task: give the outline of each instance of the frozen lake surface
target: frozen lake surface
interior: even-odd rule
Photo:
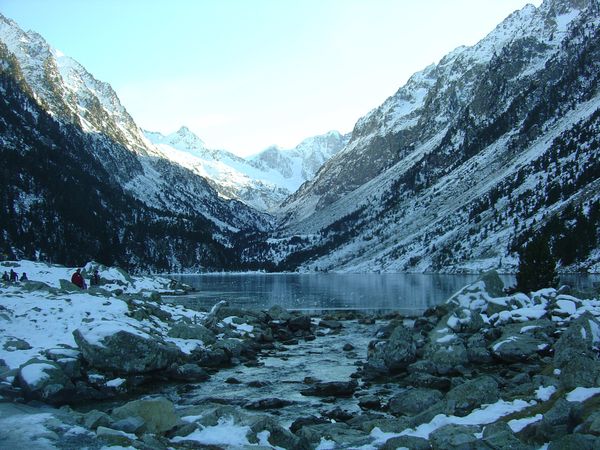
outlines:
[[[184,298],[179,297],[178,301],[187,306],[209,308],[219,300],[227,300],[231,305],[251,309],[267,309],[276,304],[286,309],[313,312],[332,310],[353,310],[378,312],[397,311],[407,315],[419,314],[429,307],[442,303],[464,286],[479,279],[480,275],[474,274],[338,274],[331,273],[321,274],[267,274],[263,273],[235,274],[221,274],[191,275],[176,275],[171,277],[197,288],[197,291]],[[577,275],[569,274],[561,276],[561,282],[579,288],[585,289],[600,281],[600,275]],[[500,275],[506,286],[514,285],[516,279],[511,275]]]

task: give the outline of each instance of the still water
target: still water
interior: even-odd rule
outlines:
[[[198,289],[185,299],[196,306],[209,308],[218,301],[226,300],[232,305],[252,309],[267,309],[276,304],[290,310],[314,311],[337,310],[399,311],[404,314],[419,314],[429,307],[442,303],[464,286],[479,279],[479,275],[427,274],[267,274],[260,273],[243,274],[225,274],[187,275],[172,276]],[[560,281],[580,288],[587,288],[600,281],[600,275],[564,275]],[[513,275],[500,275],[506,287],[515,284]]]

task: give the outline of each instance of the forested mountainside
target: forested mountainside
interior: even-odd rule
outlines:
[[[232,251],[214,239],[213,235],[220,232],[214,223],[199,215],[177,214],[149,207],[115,183],[114,177],[100,162],[88,135],[74,125],[60,123],[38,105],[19,70],[16,60],[8,54],[0,43],[2,62],[0,69],[0,159],[2,163],[0,186],[0,227],[1,231],[0,248],[4,258],[29,258],[79,265],[91,260],[139,270],[175,270],[183,268],[236,268],[236,258]]]
[[[412,77],[397,93],[357,122],[347,147],[328,161],[314,178],[285,202],[280,230],[265,241],[263,236],[243,252],[243,259],[272,261],[278,269],[361,271],[475,271],[492,268],[514,270],[517,262],[515,250],[535,234],[549,235],[549,243],[563,270],[599,270],[598,232],[600,109],[598,80],[600,75],[600,7],[597,0],[546,0],[538,9],[530,5],[510,16],[474,47],[462,47]],[[583,228],[589,231],[572,255],[566,255],[565,250]]]

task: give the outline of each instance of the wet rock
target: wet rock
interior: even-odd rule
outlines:
[[[291,405],[295,403],[295,402],[278,398],[267,398],[263,399],[257,400],[244,404],[244,408],[249,409],[255,410],[278,409],[286,407]]]
[[[193,361],[201,367],[216,368],[228,367],[231,363],[231,356],[224,348],[196,348],[191,353],[189,359]]]
[[[290,426],[290,431],[295,434],[304,426],[308,426],[320,424],[327,424],[331,422],[323,417],[311,416],[306,417],[302,417],[295,420]]]
[[[469,450],[482,449],[489,450],[488,446],[473,435],[478,432],[478,428],[471,426],[465,426],[450,424],[439,428],[431,433],[429,436],[429,440],[433,449],[436,450]]]
[[[368,396],[361,397],[358,404],[361,409],[374,410],[378,410],[382,408],[381,402],[380,398],[374,395],[366,395]]]
[[[182,381],[194,382],[205,381],[209,379],[209,374],[202,368],[196,364],[189,364],[180,365],[176,366],[174,370],[169,370],[169,377],[175,380]]]
[[[412,388],[404,391],[391,398],[388,405],[388,410],[391,414],[398,415],[414,415],[426,410],[443,399],[443,394],[435,389]]]
[[[340,330],[343,326],[341,322],[334,320],[330,320],[324,319],[319,322],[318,326],[322,328],[328,328],[334,330]]]
[[[340,423],[333,423],[303,426],[296,434],[300,437],[305,439],[313,445],[320,443],[322,439],[335,442],[341,448],[359,447],[363,445],[367,445],[371,443],[372,439],[371,437],[358,430],[353,429],[346,424],[342,422]]]
[[[271,383],[266,381],[262,381],[254,380],[256,381],[251,381],[246,384],[250,387],[257,388],[261,388],[270,385]]]
[[[89,327],[76,329],[73,333],[76,342],[86,362],[92,367],[100,370],[126,374],[132,374],[163,370],[182,358],[182,354],[177,347],[135,329],[116,329],[113,324],[101,322]]]
[[[490,404],[495,402],[499,399],[498,388],[498,384],[491,376],[481,376],[481,377],[465,382],[450,390],[446,395],[446,400],[449,406],[454,410],[454,414],[461,416],[465,415],[483,404]]]
[[[242,381],[237,378],[233,377],[228,377],[224,382],[228,384],[242,384]]]
[[[414,340],[412,331],[403,326],[399,326],[395,328],[387,342],[378,342],[373,347],[369,346],[369,351],[367,363],[364,368],[371,368],[382,372],[387,370],[392,373],[406,369],[412,363],[416,360],[416,345]]]
[[[289,320],[287,325],[289,329],[293,332],[300,331],[311,331],[311,317],[302,315],[304,316],[293,317]]]
[[[355,380],[347,382],[316,382],[308,388],[300,391],[302,395],[308,396],[329,397],[329,396],[336,397],[351,397],[358,386],[358,384]]]
[[[134,417],[139,417],[143,419],[144,423],[144,430],[151,433],[163,433],[174,427],[178,422],[178,417],[175,415],[173,403],[163,398],[148,400],[138,400],[127,403],[120,407],[114,409],[112,413],[112,419],[119,420]]]
[[[355,348],[352,344],[348,343],[347,343],[343,346],[342,350],[346,352],[348,352],[354,350]]]
[[[291,432],[280,425],[273,419],[269,417],[261,416],[262,417],[252,418],[249,425],[252,434],[249,440],[252,443],[257,443],[258,439],[257,434],[265,431],[269,432],[268,439],[269,444],[278,448],[304,450],[305,448],[308,450],[307,446],[300,442],[300,439]]]
[[[346,410],[343,410],[339,407],[333,408],[335,409],[321,412],[322,416],[336,422],[346,422],[352,420],[356,415]]]
[[[415,372],[410,374],[402,380],[402,385],[420,388],[427,388],[447,392],[451,387],[451,382],[450,378],[441,376],[432,375],[428,373],[420,372]]]

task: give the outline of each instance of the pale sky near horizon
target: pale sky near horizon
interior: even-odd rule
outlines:
[[[242,156],[253,154],[273,144],[289,149],[305,138],[336,129],[343,133],[351,131],[356,121],[396,92],[412,74],[439,60],[457,46],[475,44],[511,13],[529,3],[540,6],[540,0],[300,0],[1,0],[0,13],[14,20],[24,29],[38,32],[54,47],[77,60],[98,79],[110,83],[133,118],[144,129],[170,134],[184,124],[203,139],[209,147],[226,149]]]

